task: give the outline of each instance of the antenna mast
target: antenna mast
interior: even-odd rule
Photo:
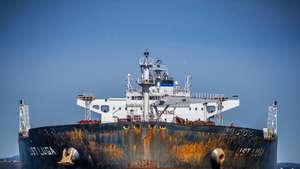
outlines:
[[[139,63],[141,70],[142,76],[142,80],[137,81],[142,88],[143,98],[144,103],[143,104],[143,119],[145,122],[145,116],[149,114],[150,111],[149,106],[149,88],[154,85],[153,79],[150,78],[150,69],[151,69],[153,65],[151,61],[150,62],[149,53],[147,49],[146,49],[144,53],[144,57],[140,59]]]
[[[273,101],[273,104],[272,105],[268,107],[268,114],[267,127],[270,133],[271,132],[272,134],[276,134],[277,136],[277,114],[278,110],[277,101]]]
[[[187,75],[186,78],[185,87],[184,85],[184,90],[187,94],[187,96],[190,96],[190,92],[191,82],[191,75]]]
[[[131,84],[132,80],[131,74],[128,74],[127,77],[127,92],[131,92],[133,90],[132,83]]]
[[[270,140],[271,140],[275,138],[276,138],[278,132],[277,129],[277,114],[278,110],[277,101],[273,101],[273,103],[272,105],[268,107],[268,113],[267,124],[267,128],[263,128],[264,134],[264,138]]]
[[[19,111],[19,133],[23,136],[25,137],[28,136],[28,132],[30,128],[29,115],[29,106],[27,105],[25,105],[24,99],[22,99],[20,100]]]

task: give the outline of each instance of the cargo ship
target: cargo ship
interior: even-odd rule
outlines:
[[[240,102],[239,96],[228,97],[221,94],[197,93],[191,93],[191,75],[186,76],[185,84],[181,87],[178,81],[174,80],[161,60],[150,57],[149,51],[145,49],[144,54],[138,62],[141,73],[141,77],[134,79],[130,73],[127,77],[126,94],[124,98],[109,98],[99,99],[92,95],[78,95],[76,99],[77,105],[83,108],[85,118],[74,124],[47,126],[34,128],[30,128],[28,105],[21,99],[19,109],[20,114],[19,145],[20,158],[24,169],[142,169],[146,168],[153,169],[275,169],[277,162],[277,101],[268,108],[266,128],[258,129],[239,127],[232,124],[224,125],[224,113],[239,106]],[[93,115],[99,115],[99,119],[92,119]]]

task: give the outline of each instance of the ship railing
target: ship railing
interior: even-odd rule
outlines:
[[[194,98],[198,98],[208,100],[212,100],[216,99],[225,98],[224,94],[210,93],[191,93],[191,97]]]
[[[184,89],[182,89],[176,88],[178,89],[174,89],[174,93],[186,93],[188,91]]]
[[[144,104],[142,103],[135,103],[129,102],[125,105],[128,107],[140,107]]]
[[[191,96],[189,97],[196,98],[207,100],[226,100],[230,99],[235,100],[239,100],[239,96],[238,95],[234,95],[230,97],[225,97],[224,94],[208,93],[191,93]]]
[[[182,96],[189,97],[190,96],[190,92],[184,89],[176,89],[173,91],[173,95],[178,96]]]

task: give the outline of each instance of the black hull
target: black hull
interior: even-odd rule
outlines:
[[[187,126],[170,123],[153,124],[146,122],[144,123],[120,123],[98,124],[81,124],[58,126],[51,126],[31,129],[27,138],[19,138],[20,157],[23,163],[23,168],[34,169],[59,169],[63,168],[92,169],[92,168],[111,169],[159,168],[170,169],[213,169],[217,168],[230,169],[272,169],[276,168],[277,146],[277,139],[269,140],[264,139],[263,130],[224,126],[211,126],[205,125],[191,126]],[[71,159],[71,163],[62,163],[64,149],[68,150],[73,147],[77,152],[77,156]],[[224,162],[220,163],[213,159],[211,154],[217,147],[224,151]]]

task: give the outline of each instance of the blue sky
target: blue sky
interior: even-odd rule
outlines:
[[[300,106],[299,102],[300,70],[300,4],[297,0],[275,1],[258,0],[254,1],[232,1],[228,0],[218,1],[205,0],[185,1],[120,1],[116,0],[110,1],[11,1],[1,0],[0,5],[0,115],[0,132],[1,136],[0,157],[15,155],[18,151],[17,143],[18,121],[18,100],[23,96],[29,104],[32,127],[57,124],[73,123],[78,121],[84,117],[83,110],[76,106],[75,101],[77,95],[85,92],[94,94],[99,98],[124,96],[125,79],[128,72],[138,76],[137,58],[141,57],[144,49],[148,47],[153,56],[162,58],[167,65],[172,75],[182,83],[186,71],[192,75],[192,90],[201,92],[222,93],[229,95],[240,95],[242,106],[225,114],[225,122],[229,123],[233,121],[238,125],[246,127],[261,128],[266,127],[267,107],[276,98],[279,102],[279,130],[278,161],[288,161],[300,163],[298,154],[300,149],[300,135],[297,131],[300,127]]]

